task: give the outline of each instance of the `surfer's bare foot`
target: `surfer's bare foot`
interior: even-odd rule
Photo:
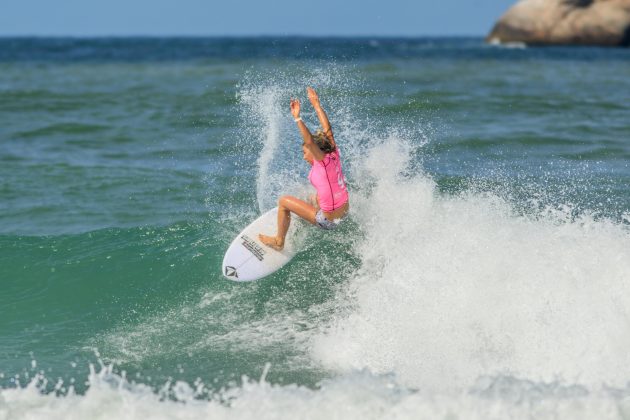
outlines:
[[[264,244],[278,251],[282,250],[284,245],[283,241],[278,240],[278,238],[274,236],[270,236],[259,234],[259,238],[263,244]]]

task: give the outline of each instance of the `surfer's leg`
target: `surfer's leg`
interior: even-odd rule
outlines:
[[[308,203],[295,197],[289,195],[280,197],[278,204],[278,227],[276,236],[259,235],[260,240],[265,244],[275,249],[280,250],[284,247],[285,238],[289,228],[291,219],[290,214],[292,212],[315,225],[317,209]]]
[[[278,224],[278,237],[282,237],[283,241],[287,233],[290,223],[290,212],[294,213],[312,224],[316,224],[316,217],[317,209],[309,203],[295,197],[286,195],[288,196],[282,196],[279,201]]]

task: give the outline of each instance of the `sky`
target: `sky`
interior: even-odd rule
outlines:
[[[0,15],[0,36],[123,36],[127,35],[168,36],[249,36],[254,35],[357,36],[484,36],[489,32],[495,21],[517,0],[284,0],[3,0]]]

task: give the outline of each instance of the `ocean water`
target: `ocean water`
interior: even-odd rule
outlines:
[[[138,38],[90,39],[2,38],[0,46],[0,419],[171,418],[239,418],[622,419],[630,417],[630,49],[534,48],[487,46],[480,39]],[[303,251],[285,268],[260,282],[238,284],[221,277],[222,256],[234,236],[284,193],[303,195],[309,191],[299,138],[287,106],[291,96],[303,99],[304,119],[313,130],[318,122],[306,99],[305,86],[317,88],[340,145],[352,203],[348,222],[338,231],[324,233],[299,222],[305,241]]]

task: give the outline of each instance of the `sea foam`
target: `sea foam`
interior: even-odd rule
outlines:
[[[409,143],[398,138],[391,138],[368,149],[361,164],[353,166],[352,179],[361,179],[363,184],[353,191],[351,216],[365,236],[358,244],[356,251],[362,266],[352,277],[342,295],[354,303],[354,310],[340,318],[313,340],[313,354],[324,366],[341,371],[351,371],[364,368],[376,373],[394,372],[402,383],[412,387],[436,389],[466,389],[481,375],[510,375],[538,381],[550,381],[561,378],[575,384],[624,386],[630,377],[627,368],[630,364],[628,310],[630,306],[630,234],[624,224],[586,214],[576,218],[560,209],[531,214],[517,213],[509,202],[491,193],[468,192],[455,195],[440,194],[431,176],[422,172],[411,174],[407,171],[410,160]]]
[[[342,419],[423,418],[516,419],[554,419],[561,418],[584,419],[622,419],[630,416],[630,405],[627,391],[620,393],[603,390],[588,392],[578,388],[552,384],[539,384],[505,378],[486,379],[468,392],[444,392],[412,391],[398,385],[391,377],[372,375],[364,371],[325,381],[316,390],[295,385],[281,386],[269,384],[263,376],[257,381],[243,377],[243,385],[221,390],[208,399],[198,399],[200,384],[195,388],[183,382],[167,384],[157,392],[144,385],[129,382],[125,377],[112,373],[111,366],[103,366],[98,371],[92,368],[88,379],[89,387],[84,395],[77,395],[71,391],[63,395],[43,394],[39,391],[40,378],[35,378],[26,388],[0,389],[0,418],[7,419],[111,419],[249,419],[253,418],[272,419]]]

